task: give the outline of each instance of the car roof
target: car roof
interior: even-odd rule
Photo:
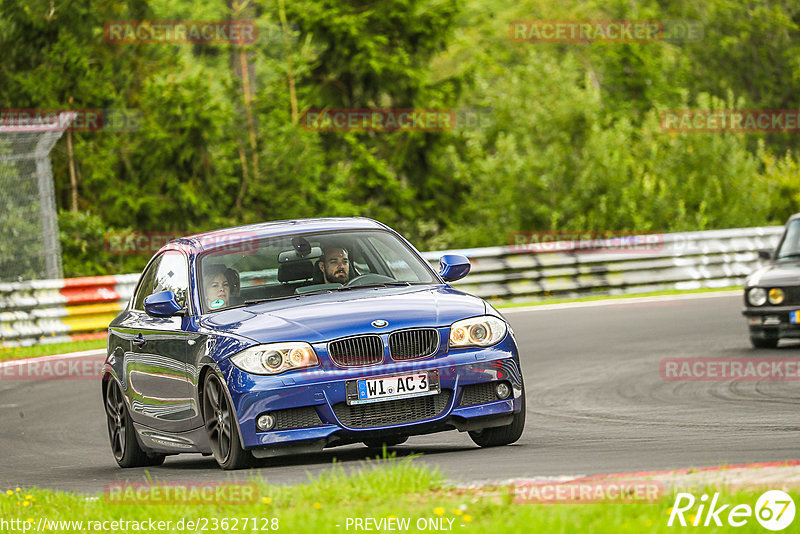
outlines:
[[[272,221],[239,226],[205,232],[175,239],[166,244],[162,250],[173,249],[181,249],[187,252],[196,253],[216,248],[220,246],[229,246],[234,243],[285,235],[290,235],[311,232],[320,232],[340,230],[359,230],[378,229],[385,230],[390,228],[380,222],[364,217],[331,217],[329,218],[314,218]]]

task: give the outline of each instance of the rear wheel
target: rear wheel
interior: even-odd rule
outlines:
[[[778,343],[778,338],[759,338],[751,336],[751,342],[754,348],[766,348],[773,349],[777,347]]]
[[[382,449],[384,446],[389,447],[396,446],[404,443],[408,440],[408,436],[397,437],[380,439],[365,440],[363,444],[370,448]]]
[[[470,431],[469,435],[473,442],[482,447],[491,447],[508,445],[517,441],[521,436],[524,429],[526,414],[525,392],[523,387],[521,398],[522,403],[521,410],[517,413],[515,413],[511,424],[505,426],[488,428],[478,431]]]
[[[119,466],[125,468],[162,465],[166,456],[162,454],[148,454],[140,446],[137,439],[130,415],[125,404],[122,391],[114,379],[108,379],[105,402],[109,435],[113,455]]]
[[[203,392],[203,409],[205,425],[213,454],[220,467],[226,470],[241,469],[250,466],[253,462],[252,454],[242,448],[238,433],[235,427],[234,414],[223,385],[216,373],[212,372],[206,376]]]

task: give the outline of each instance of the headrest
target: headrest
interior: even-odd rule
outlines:
[[[298,261],[283,263],[279,264],[278,271],[278,280],[281,282],[288,282],[311,279],[314,273],[314,267],[313,262],[305,260],[307,261]]]

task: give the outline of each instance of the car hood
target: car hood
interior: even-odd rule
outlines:
[[[800,262],[781,262],[764,266],[747,277],[746,286],[783,286],[800,285]]]
[[[217,331],[244,336],[260,343],[292,341],[322,342],[350,335],[368,333],[381,333],[409,327],[436,327],[447,326],[459,319],[486,314],[486,306],[482,299],[462,293],[446,286],[409,287],[397,288],[361,289],[345,292],[337,292],[263,303],[219,312],[201,320],[203,326]],[[370,324],[379,319],[387,321],[388,325],[383,328],[376,328]]]

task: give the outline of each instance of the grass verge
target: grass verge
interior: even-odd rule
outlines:
[[[0,347],[0,362],[17,359],[68,353],[93,349],[106,348],[106,340],[101,339],[99,340],[92,340],[68,342],[37,345],[26,347],[11,347],[13,348]]]
[[[513,504],[510,491],[502,487],[491,491],[447,487],[440,472],[412,462],[411,458],[390,458],[380,463],[370,461],[350,473],[337,465],[305,484],[293,486],[269,485],[253,473],[246,483],[258,489],[248,501],[240,504],[218,503],[191,504],[162,498],[131,504],[118,504],[105,493],[91,499],[80,494],[31,488],[4,488],[0,500],[0,521],[16,521],[20,532],[29,524],[29,531],[72,532],[100,532],[114,530],[118,532],[224,532],[280,531],[293,533],[364,532],[365,528],[357,529],[354,520],[395,518],[409,526],[395,530],[414,532],[437,530],[464,532],[522,533],[539,532],[612,533],[671,532],[695,529],[667,526],[675,495],[671,494],[654,503],[537,504]],[[753,508],[762,491],[720,492],[719,504],[747,504]],[[724,526],[709,529],[714,532],[765,532],[753,516],[743,527],[736,528],[726,525],[727,512],[721,515]],[[12,523],[0,524],[4,532],[10,532]],[[685,517],[693,522],[696,505]],[[798,503],[798,492],[789,492]],[[371,530],[386,531],[373,525]],[[113,520],[129,522],[111,524]]]

